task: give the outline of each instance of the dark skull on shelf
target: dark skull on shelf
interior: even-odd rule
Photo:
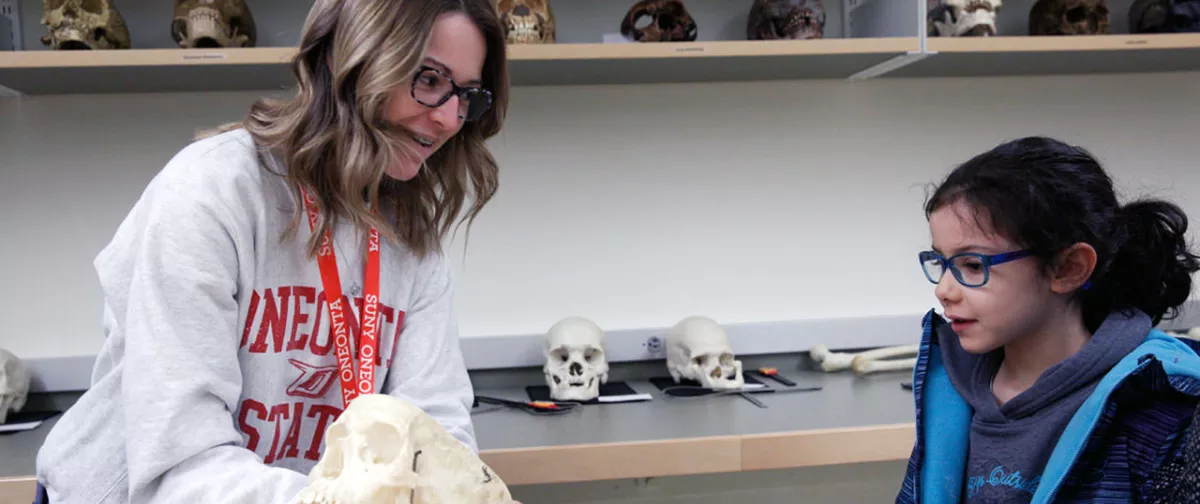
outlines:
[[[1200,0],[1135,0],[1129,10],[1129,24],[1131,33],[1169,33],[1200,32]]]
[[[1029,14],[1029,35],[1037,36],[1046,35],[1096,35],[1109,33],[1109,11],[1106,0],[1038,0],[1031,8]]]
[[[556,42],[556,30],[555,19],[548,0],[498,0],[497,9],[500,15],[501,23],[504,28],[507,42],[511,44],[547,44]]]
[[[174,18],[171,25],[171,36],[181,48],[255,47],[256,43],[256,24],[250,10],[244,0],[174,0]]]
[[[41,37],[41,42],[49,48],[55,50],[88,50],[127,49],[131,47],[130,34],[123,17],[111,0],[44,0],[41,24],[47,27],[47,34]]]
[[[697,24],[680,0],[640,0],[629,9],[620,26],[621,34],[634,41],[641,42],[695,41],[697,37]]]
[[[983,36],[997,36],[996,19],[1002,5],[1002,0],[927,0],[927,17],[928,35],[942,37]]]
[[[822,0],[755,0],[750,9],[747,25],[747,39],[752,40],[800,39],[822,39],[826,18]]]

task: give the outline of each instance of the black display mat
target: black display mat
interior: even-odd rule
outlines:
[[[660,376],[648,380],[661,391],[668,388],[677,387],[703,387],[699,382],[684,378],[678,384],[671,376]],[[743,391],[749,393],[770,390],[770,387],[752,376],[745,374],[743,377],[745,385]],[[718,392],[717,390],[709,389],[704,389],[713,392]]]
[[[639,393],[625,382],[619,381],[599,385],[599,396],[595,399],[588,401],[577,401],[587,405],[648,401],[652,399],[649,395]],[[537,385],[524,388],[531,401],[554,401],[550,396],[550,388],[546,385]]]

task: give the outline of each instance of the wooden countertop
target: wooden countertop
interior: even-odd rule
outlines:
[[[820,384],[819,391],[753,394],[766,408],[762,408],[737,395],[701,398],[666,397],[647,381],[627,382],[638,392],[652,394],[653,401],[591,405],[563,415],[543,416],[483,404],[473,415],[482,458],[510,485],[521,485],[746,471],[908,459],[915,439],[912,394],[899,385],[911,376],[906,372],[857,377],[847,372],[835,374],[800,371],[787,374],[802,387]],[[35,486],[33,475],[37,450],[56,419],[52,419],[37,429],[0,437],[0,504],[30,504]],[[528,398],[521,388],[492,389],[476,388],[477,395],[519,400]],[[782,390],[787,388],[769,381],[767,386]]]

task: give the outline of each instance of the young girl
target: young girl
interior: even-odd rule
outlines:
[[[356,394],[387,393],[418,405],[470,449],[477,449],[470,417],[472,391],[460,352],[453,313],[450,268],[439,244],[472,195],[468,216],[474,217],[497,189],[497,166],[484,143],[501,129],[508,93],[503,32],[490,0],[317,0],[309,13],[293,65],[299,89],[288,101],[257,101],[244,121],[188,145],[156,176],[95,262],[105,299],[105,345],[97,360],[91,387],[54,426],[37,458],[37,477],[51,503],[286,503],[299,493],[322,452],[325,430]]]
[[[1171,337],[1153,327],[1188,299],[1200,260],[1186,245],[1187,218],[1177,206],[1154,199],[1118,204],[1110,178],[1085,150],[1048,138],[1025,138],[1001,145],[962,164],[937,189],[925,207],[932,237],[932,249],[919,254],[919,261],[944,310],[944,317],[928,313],[914,380],[917,440],[897,503],[1143,502],[1164,486],[1156,471],[1179,454],[1200,394],[1200,361],[1195,344]]]

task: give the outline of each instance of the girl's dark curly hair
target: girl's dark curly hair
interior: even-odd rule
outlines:
[[[1088,287],[1077,292],[1086,326],[1093,332],[1112,311],[1138,309],[1149,315],[1155,323],[1177,316],[1177,309],[1191,294],[1193,273],[1200,269],[1200,258],[1190,250],[1185,238],[1189,219],[1179,207],[1163,200],[1147,199],[1119,204],[1111,179],[1090,152],[1049,137],[1027,137],[1002,144],[961,164],[939,185],[924,206],[927,218],[937,209],[961,200],[973,209],[981,229],[987,229],[1033,252],[1045,268],[1052,267],[1060,251],[1080,241],[1091,245],[1099,256]]]

